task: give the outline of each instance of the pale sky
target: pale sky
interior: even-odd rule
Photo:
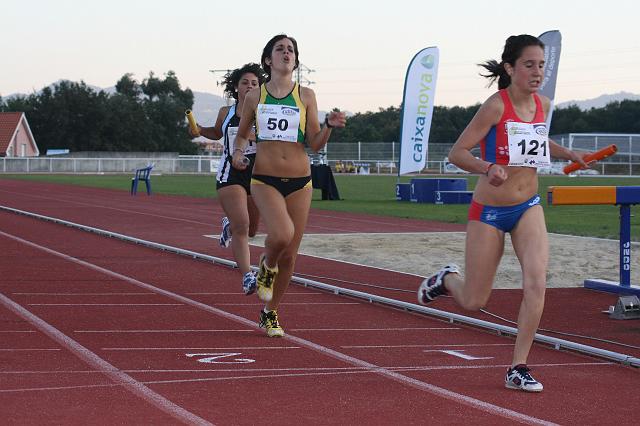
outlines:
[[[193,0],[189,1],[141,0],[3,0],[0,10],[0,96],[32,92],[62,78],[101,87],[113,86],[124,73],[132,73],[139,82],[151,71],[158,75],[174,70],[183,88],[223,95],[216,82],[222,73],[213,74],[208,70],[235,68],[247,62],[259,62],[263,46],[275,34],[286,33],[298,40],[301,63],[315,71],[304,76],[312,82],[321,111],[335,107],[352,112],[374,111],[401,104],[406,69],[411,58],[423,47],[438,46],[440,50],[439,78],[435,98],[435,105],[466,106],[485,100],[496,88],[486,89],[486,80],[478,76],[477,62],[499,58],[508,35],[527,33],[537,36],[548,30],[560,30],[563,37],[555,102],[586,99],[624,91],[640,94],[640,30],[638,24],[640,10],[637,0],[539,0],[534,2],[461,0],[425,1],[324,0],[315,2]]]

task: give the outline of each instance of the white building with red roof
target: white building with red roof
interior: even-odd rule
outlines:
[[[36,143],[29,126],[24,112],[0,112],[0,157],[28,157],[39,156],[39,150]]]

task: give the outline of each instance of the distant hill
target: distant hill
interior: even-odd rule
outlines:
[[[197,92],[193,91],[194,96],[193,113],[199,124],[205,127],[210,127],[214,125],[220,108],[227,105],[227,101],[231,104],[236,101],[232,99],[228,100],[220,96],[204,92]]]
[[[609,103],[617,101],[621,101],[626,99],[631,100],[640,100],[640,95],[639,95],[623,91],[615,94],[605,94],[595,98],[583,100],[573,100],[557,104],[555,108],[565,108],[571,105],[576,105],[582,110],[588,110],[592,108],[600,108],[604,107]]]

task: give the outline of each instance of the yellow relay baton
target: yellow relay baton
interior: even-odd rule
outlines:
[[[185,112],[189,125],[192,134],[196,136],[200,136],[200,135],[196,121],[191,110],[186,110]]]

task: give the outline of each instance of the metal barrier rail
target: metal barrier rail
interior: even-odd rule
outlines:
[[[299,277],[294,275],[291,281],[298,284],[330,292],[337,295],[343,295],[360,299],[372,303],[376,303],[445,319],[452,323],[456,322],[494,331],[501,335],[517,335],[517,328],[497,324],[461,315],[398,300],[333,285]],[[236,268],[236,262],[176,247],[140,239],[122,234],[117,233],[38,214],[0,205],[0,210],[6,211],[63,225],[141,245],[148,247],[191,257],[193,258]],[[553,346],[557,350],[566,349],[614,361],[635,367],[640,367],[640,359],[629,355],[597,348],[573,342],[536,333],[535,341]],[[258,269],[252,266],[253,271]]]

